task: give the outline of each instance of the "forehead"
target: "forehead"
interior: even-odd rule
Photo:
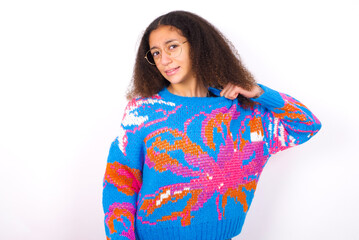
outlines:
[[[170,40],[176,40],[180,41],[184,39],[184,37],[182,35],[180,30],[175,27],[166,25],[162,26],[160,26],[156,29],[151,32],[149,36],[149,42],[150,48],[154,47],[158,47],[164,44]]]

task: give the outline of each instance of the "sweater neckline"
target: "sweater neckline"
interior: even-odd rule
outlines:
[[[166,86],[158,93],[164,100],[165,100],[173,102],[176,104],[191,105],[200,105],[217,104],[223,102],[231,101],[231,100],[224,97],[225,96],[220,96],[220,94],[221,90],[212,87],[208,87],[208,91],[209,91],[215,95],[215,97],[190,97],[177,95],[172,93],[168,90]]]

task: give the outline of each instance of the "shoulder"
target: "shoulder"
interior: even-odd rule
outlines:
[[[155,109],[159,107],[162,107],[166,105],[174,105],[172,102],[165,99],[158,93],[148,97],[140,97],[142,96],[135,97],[128,101],[126,108],[127,109],[141,108],[144,109]]]
[[[135,97],[127,101],[124,111],[123,119],[131,119],[132,123],[134,121],[138,123],[139,122],[144,121],[144,117],[146,119],[150,118],[151,115],[160,109],[162,109],[164,106],[170,104],[162,98],[159,94],[155,94],[149,97]],[[139,120],[142,119],[141,121]]]

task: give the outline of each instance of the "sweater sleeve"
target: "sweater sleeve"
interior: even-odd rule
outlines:
[[[273,154],[286,149],[303,143],[307,141],[317,133],[321,129],[321,124],[317,117],[304,105],[292,97],[286,94],[280,93],[261,84],[258,85],[265,91],[259,98],[252,98],[250,99],[260,104],[265,110],[262,116],[262,122],[264,129],[264,138],[268,145],[269,149],[269,154]]]
[[[142,141],[139,132],[143,124],[140,124],[141,120],[136,113],[137,108],[134,99],[127,104],[121,124],[120,133],[112,143],[110,147],[105,174],[103,180],[103,188],[102,203],[105,216],[104,221],[106,235],[108,240],[126,239],[135,240],[135,221],[137,202],[137,197],[142,184],[142,168],[143,164],[142,153]]]

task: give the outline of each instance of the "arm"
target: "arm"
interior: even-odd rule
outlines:
[[[307,141],[319,131],[321,127],[320,121],[305,106],[295,99],[286,94],[280,93],[261,84],[255,85],[250,91],[246,90],[239,86],[229,83],[225,87],[221,92],[221,96],[224,96],[230,99],[235,99],[240,94],[247,98],[249,98],[253,101],[259,103],[261,107],[261,116],[260,120],[262,123],[264,132],[264,136],[269,147],[269,153],[273,154],[293,146],[301,144]]]
[[[103,181],[103,196],[102,200],[105,217],[104,222],[107,239],[126,239],[135,240],[135,220],[137,204],[137,197],[142,184],[142,143],[139,132],[140,127],[134,123],[139,123],[133,113],[136,109],[135,102],[131,100],[126,106],[121,125],[120,134],[112,143],[109,152],[106,169]]]
[[[301,144],[307,141],[319,131],[321,127],[321,123],[312,112],[301,103],[288,95],[278,92],[263,85],[259,85],[263,91],[259,97],[250,99],[258,103],[266,110],[262,116],[262,123],[265,130],[264,132],[264,136],[269,147],[269,153],[274,154],[287,148]]]

